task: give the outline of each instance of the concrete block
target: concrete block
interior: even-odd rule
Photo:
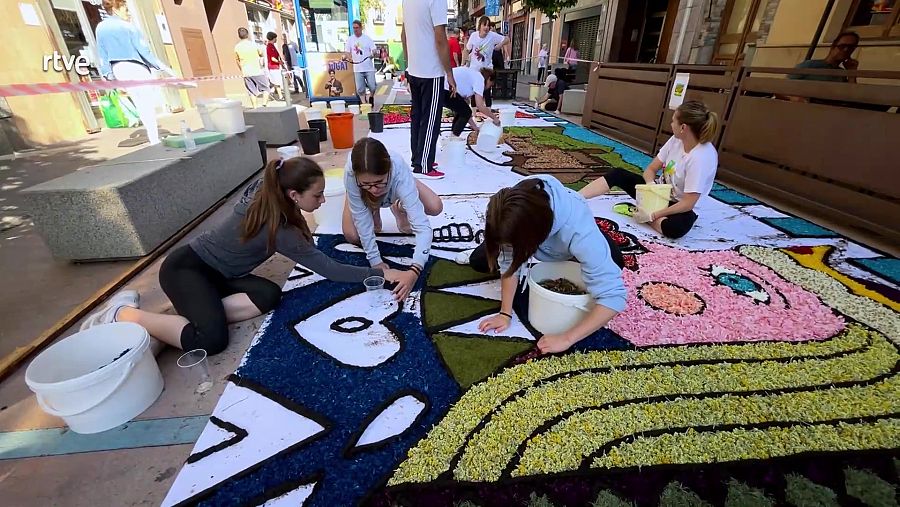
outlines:
[[[257,137],[261,141],[265,141],[270,146],[282,146],[291,144],[298,141],[297,132],[300,128],[297,112],[294,107],[262,107],[244,111],[245,124],[256,126]]]
[[[222,198],[229,194],[261,168],[262,160],[255,130],[251,126],[246,132],[226,137],[223,141],[201,145],[193,153],[160,145],[146,147],[126,155],[29,188],[22,191],[28,211],[32,214],[36,226],[55,258],[71,260],[90,260],[140,257],[146,255]]]
[[[586,90],[577,90],[569,89],[564,92],[562,98],[561,112],[567,114],[574,114],[581,115],[583,112],[586,94]]]

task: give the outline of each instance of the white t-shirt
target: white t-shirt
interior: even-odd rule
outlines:
[[[674,199],[679,201],[683,198],[685,193],[700,193],[699,203],[708,195],[712,188],[718,165],[718,157],[716,149],[711,143],[698,144],[689,153],[685,153],[682,141],[673,136],[661,149],[656,158],[664,164],[661,182],[671,184],[673,188]]]
[[[447,2],[443,0],[403,0],[402,4],[404,23],[407,45],[407,72],[414,77],[423,78],[437,78],[445,76],[445,71],[438,53],[435,37],[434,28],[439,26],[446,25],[448,21],[447,10]]]
[[[465,49],[470,50],[469,62],[469,66],[477,70],[483,67],[493,68],[492,59],[492,55],[495,47],[503,42],[505,37],[497,32],[491,31],[482,39],[477,31],[471,35]]]
[[[456,90],[459,95],[466,98],[472,97],[474,94],[484,96],[484,78],[480,71],[467,67],[454,67],[452,71],[457,86]],[[445,81],[444,89],[449,90],[449,83]]]
[[[363,62],[358,64],[353,64],[354,72],[375,72],[373,52],[376,48],[374,41],[364,33],[359,39],[355,35],[351,35],[347,41],[345,51],[351,55],[351,61],[356,62]]]

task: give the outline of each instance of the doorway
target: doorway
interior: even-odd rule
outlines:
[[[737,66],[742,63],[748,45],[756,42],[759,37],[759,31],[768,0],[728,0],[723,14],[719,36],[716,41],[713,59],[714,64]]]

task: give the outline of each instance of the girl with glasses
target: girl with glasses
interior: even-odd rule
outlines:
[[[415,247],[410,270],[403,272],[394,291],[395,297],[401,301],[406,298],[427,262],[433,236],[432,229],[428,216],[435,216],[442,212],[443,206],[442,202],[435,192],[413,177],[412,171],[402,155],[388,151],[382,143],[372,138],[363,138],[356,142],[348,158],[345,170],[345,186],[347,194],[343,216],[342,227],[344,235],[348,242],[362,246],[372,267],[376,269],[388,269],[378,250],[375,235],[382,230],[381,208],[390,208],[396,220],[400,233],[415,235]]]

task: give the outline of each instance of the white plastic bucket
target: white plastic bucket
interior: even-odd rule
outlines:
[[[333,100],[330,104],[333,113],[341,113],[346,112],[346,100]]]
[[[347,108],[349,112],[355,115],[360,115],[361,111],[360,107],[361,106],[353,104],[355,105],[351,105]]]
[[[291,158],[295,158],[300,156],[300,148],[296,146],[285,146],[279,148],[276,150],[282,160],[286,160]]]
[[[516,109],[501,109],[499,115],[500,115],[501,127],[506,127],[513,126],[515,123]]]
[[[144,328],[134,323],[113,323],[93,327],[64,339],[44,350],[28,366],[25,376],[26,384],[36,395],[38,403],[46,413],[62,418],[72,431],[83,434],[102,432],[130,421],[152,405],[162,392],[164,383],[154,356],[150,349],[150,336]]]
[[[196,108],[202,122],[204,130],[209,131],[216,131],[215,126],[212,121],[210,114],[209,105],[214,101],[206,100],[198,100],[196,103]]]
[[[482,124],[477,138],[476,145],[479,150],[488,151],[492,151],[496,150],[498,144],[502,133],[502,128],[495,125],[489,120],[485,120]]]
[[[345,190],[343,178],[343,170],[326,172],[326,184],[324,192],[325,202],[319,209],[315,210],[314,214],[318,227],[327,227],[327,231],[332,232],[341,230],[345,197]]]
[[[650,213],[659,211],[668,207],[671,198],[672,188],[670,184],[639,184],[635,186],[636,192],[636,199],[638,207]]]
[[[535,102],[540,98],[542,94],[542,85],[538,84],[530,83],[529,86],[529,102]]]
[[[454,166],[463,166],[465,153],[467,148],[465,140],[458,138],[450,138],[444,147],[446,155],[446,164]]]
[[[581,270],[581,266],[578,262],[566,261],[564,262],[541,262],[532,267],[528,278],[529,294],[529,304],[528,315],[529,321],[534,328],[544,334],[557,334],[566,332],[582,320],[595,304],[590,294],[578,295],[568,295],[557,293],[540,286],[539,283],[546,280],[565,278],[583,288],[585,287]]]
[[[209,112],[210,119],[215,131],[228,135],[240,133],[246,131],[246,126],[243,114],[243,108],[241,102],[236,100],[220,99],[216,99],[209,102],[206,107]]]
[[[328,105],[327,101],[315,101],[311,102],[311,107],[318,110],[322,111],[326,109]]]
[[[307,122],[310,120],[323,119],[322,109],[316,108],[308,108],[303,113]]]

